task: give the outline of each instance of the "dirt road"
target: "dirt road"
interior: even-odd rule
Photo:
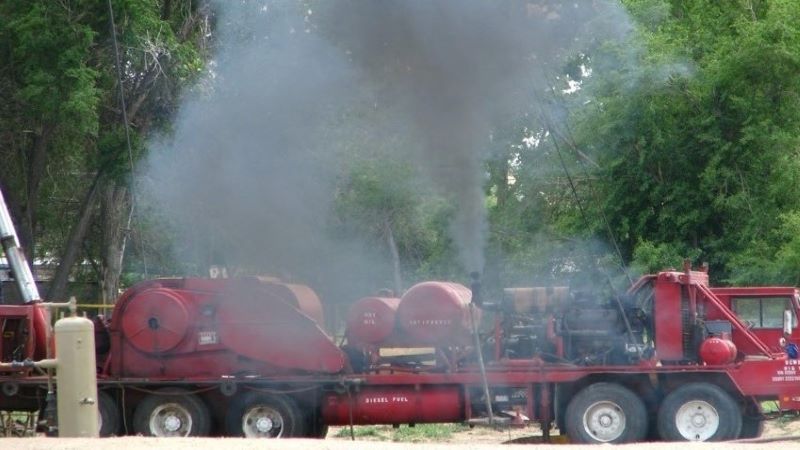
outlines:
[[[397,443],[362,441],[353,442],[338,440],[281,440],[267,441],[263,440],[191,438],[155,438],[126,437],[122,438],[96,439],[12,438],[0,440],[2,448],[21,450],[148,450],[160,449],[181,450],[327,450],[374,450],[379,449],[396,450],[508,450],[511,446],[500,444],[431,443]],[[689,447],[693,450],[722,448],[747,450],[762,449],[776,449],[779,445],[782,450],[800,449],[800,443],[773,442],[756,444],[732,443],[703,443],[681,444],[682,448]],[[622,448],[673,450],[677,447],[674,443],[650,443],[618,446]],[[561,445],[540,445],[525,447],[546,450],[559,449],[598,448],[595,446]]]
[[[364,436],[363,430],[357,441],[350,441],[348,430],[332,429],[325,440],[290,439],[286,440],[251,440],[231,438],[153,438],[131,437],[96,439],[21,438],[0,438],[0,449],[27,450],[156,450],[160,449],[181,450],[375,450],[508,450],[515,447],[514,443],[524,442],[531,433],[524,430],[505,430],[497,431],[477,428],[453,433],[447,436],[447,442],[386,442],[392,437],[376,433]],[[765,429],[764,438],[781,441],[750,443],[681,443],[681,447],[694,449],[737,449],[746,450],[765,449],[800,450],[800,420],[770,421]],[[644,443],[618,446],[624,448],[672,450],[676,448],[676,443]],[[524,447],[539,450],[593,448],[599,447],[561,444],[532,444]]]

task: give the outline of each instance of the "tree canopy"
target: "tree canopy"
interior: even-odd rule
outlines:
[[[679,266],[684,258],[709,264],[714,282],[726,284],[800,284],[800,3],[790,0],[622,0],[625,23],[616,39],[601,39],[590,33],[547,52],[554,63],[535,76],[548,82],[508,87],[515,94],[530,93],[524,105],[491,124],[491,135],[482,147],[479,176],[486,212],[485,270],[488,285],[627,282],[627,275]],[[183,0],[114,0],[109,3],[85,1],[9,0],[0,3],[0,138],[0,183],[30,258],[60,265],[50,297],[60,298],[68,276],[98,281],[104,298],[113,300],[121,284],[153,275],[202,273],[209,256],[220,251],[213,242],[192,236],[195,252],[176,251],[177,231],[167,210],[155,213],[137,191],[141,167],[155,141],[166,141],[180,125],[186,99],[208,97],[219,79],[236,72],[218,68],[235,60],[214,55],[219,42],[238,43],[245,50],[260,38],[282,43],[275,35],[321,36],[358,63],[360,45],[349,34],[325,26],[321,2],[261,0],[238,15],[219,16],[214,2]],[[291,132],[318,133],[335,157],[336,172],[318,232],[331,238],[358,241],[388,262],[376,269],[376,282],[400,290],[429,277],[468,279],[450,228],[463,207],[432,184],[417,181],[423,168],[402,150],[421,144],[390,125],[394,116],[379,108],[386,92],[399,84],[387,74],[384,85],[361,85],[366,95],[339,108],[332,97],[320,97],[326,120],[311,120]],[[298,28],[268,30],[263,36],[246,33],[243,24],[259,14],[299,16]],[[546,0],[519,1],[521,7],[547,24],[562,11]],[[391,55],[368,61],[368,70],[384,70],[395,61]],[[241,267],[241,273],[280,269],[279,259],[264,267]],[[237,150],[220,145],[219,157]],[[588,10],[597,14],[617,13],[612,9]],[[590,14],[584,27],[599,26]],[[510,58],[497,58],[493,64],[507,64]],[[318,148],[302,158],[317,158]]]

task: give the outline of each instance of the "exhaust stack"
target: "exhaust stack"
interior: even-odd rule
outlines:
[[[25,303],[29,303],[42,300],[41,299],[31,271],[24,254],[20,248],[18,239],[1,190],[0,192],[0,242],[5,253],[21,296]]]

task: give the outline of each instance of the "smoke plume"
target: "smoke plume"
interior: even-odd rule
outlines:
[[[367,2],[351,1],[325,2],[321,29],[345,51],[368,85],[377,86],[379,107],[395,109],[420,139],[420,147],[407,150],[442,193],[455,204],[456,215],[452,224],[452,236],[459,248],[463,265],[469,270],[483,271],[483,252],[486,239],[485,175],[483,165],[494,126],[530,110],[533,93],[552,86],[557,68],[563,64],[565,56],[576,49],[576,41],[612,37],[627,20],[587,35],[587,30],[607,25],[611,12],[625,13],[614,2],[498,1],[479,0]]]
[[[532,93],[550,88],[556,71],[565,56],[589,40],[625,32],[625,26],[596,25],[598,17],[613,18],[625,16],[621,7],[612,0],[587,2],[462,0],[350,1],[297,2],[264,0],[258,2],[216,1],[218,47],[209,76],[182,108],[173,134],[154,145],[146,167],[148,190],[178,226],[179,235],[195,246],[215,247],[223,264],[244,264],[275,272],[288,271],[308,282],[330,283],[362,290],[372,276],[380,280],[386,268],[379,253],[358,242],[341,242],[330,239],[326,227],[341,156],[332,150],[344,146],[331,140],[347,135],[347,126],[364,128],[377,140],[390,133],[408,133],[416,147],[397,149],[402,158],[414,161],[440,194],[451,200],[456,212],[451,231],[466,270],[482,270],[487,227],[483,163],[494,126],[531,108]],[[370,128],[369,123],[347,124],[338,114],[359,104],[368,104],[395,119],[395,126]],[[331,134],[331,125],[346,128]]]

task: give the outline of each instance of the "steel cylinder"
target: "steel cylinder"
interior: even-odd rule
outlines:
[[[728,364],[734,361],[737,355],[737,348],[733,342],[729,340],[716,337],[711,337],[705,340],[704,340],[700,347],[699,356],[704,363],[710,365],[719,365]]]
[[[365,297],[353,304],[349,311],[347,319],[347,332],[348,342],[358,344],[379,345],[392,335],[395,329],[396,313],[400,302],[400,298],[372,297]]]
[[[325,423],[329,425],[348,425],[352,420],[352,424],[387,424],[459,422],[464,420],[464,403],[463,388],[455,385],[424,385],[420,386],[373,386],[365,387],[349,396],[345,393],[330,393],[323,400],[322,412]]]
[[[471,343],[471,327],[469,306],[471,299],[471,290],[461,284],[446,282],[432,282],[420,283],[409,289],[402,297],[397,313],[400,328],[407,334],[411,341],[419,345],[428,345],[433,346]]]
[[[58,320],[54,327],[56,347],[57,371],[57,405],[59,437],[98,437],[98,401],[94,336],[94,327],[89,319],[77,317],[69,317]]]

